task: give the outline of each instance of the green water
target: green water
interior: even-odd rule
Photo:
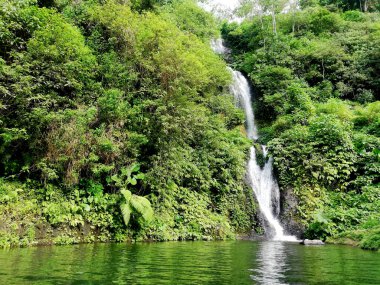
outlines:
[[[342,284],[380,284],[380,253],[370,252],[355,248],[344,246],[305,247],[297,244],[266,242],[237,241],[235,242],[194,242],[138,244],[108,244],[29,248],[23,249],[0,250],[0,284],[76,284],[80,285],[93,284],[219,284]]]

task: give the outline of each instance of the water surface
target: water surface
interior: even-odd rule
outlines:
[[[103,244],[30,248],[6,250],[0,250],[0,284],[100,284],[218,284],[266,284],[270,285],[283,284],[380,284],[380,253],[365,251],[354,247],[329,245],[320,247],[307,247],[292,243],[274,242],[231,241],[233,242],[183,242],[140,244]]]

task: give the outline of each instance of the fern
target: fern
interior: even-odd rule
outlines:
[[[151,206],[151,203],[145,198],[140,196],[134,195],[133,195],[130,201],[130,204],[137,213],[139,213],[145,222],[149,222],[152,221],[153,217],[153,210]]]
[[[128,225],[129,223],[132,211],[132,209],[129,204],[125,203],[123,204],[121,204],[120,207],[122,214],[125,225]]]

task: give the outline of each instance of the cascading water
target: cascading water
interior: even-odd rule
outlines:
[[[247,179],[254,192],[260,208],[260,210],[268,224],[265,228],[267,235],[271,237],[272,240],[281,241],[297,241],[297,237],[284,235],[284,230],[279,221],[278,218],[280,210],[280,194],[278,185],[273,174],[273,159],[269,158],[262,169],[257,161],[256,150],[253,145],[250,150],[250,157],[247,169]],[[254,140],[258,140],[258,133],[251,101],[252,95],[248,81],[240,72],[230,69],[233,77],[233,82],[230,88],[239,106],[244,109],[246,120],[246,129],[248,138]],[[223,44],[222,40],[218,39],[212,41],[211,45],[214,51],[219,54],[225,54],[228,50]],[[267,158],[267,151],[265,146],[261,146],[264,157]]]

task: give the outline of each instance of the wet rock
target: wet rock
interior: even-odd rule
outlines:
[[[306,231],[305,227],[300,221],[297,217],[297,212],[298,200],[293,193],[293,189],[288,188],[286,189],[281,189],[280,193],[281,197],[280,221],[284,228],[287,234],[296,236],[300,238],[304,238],[305,229]]]
[[[323,241],[319,240],[312,240],[307,239],[303,240],[300,244],[307,245],[324,245],[325,243]]]

